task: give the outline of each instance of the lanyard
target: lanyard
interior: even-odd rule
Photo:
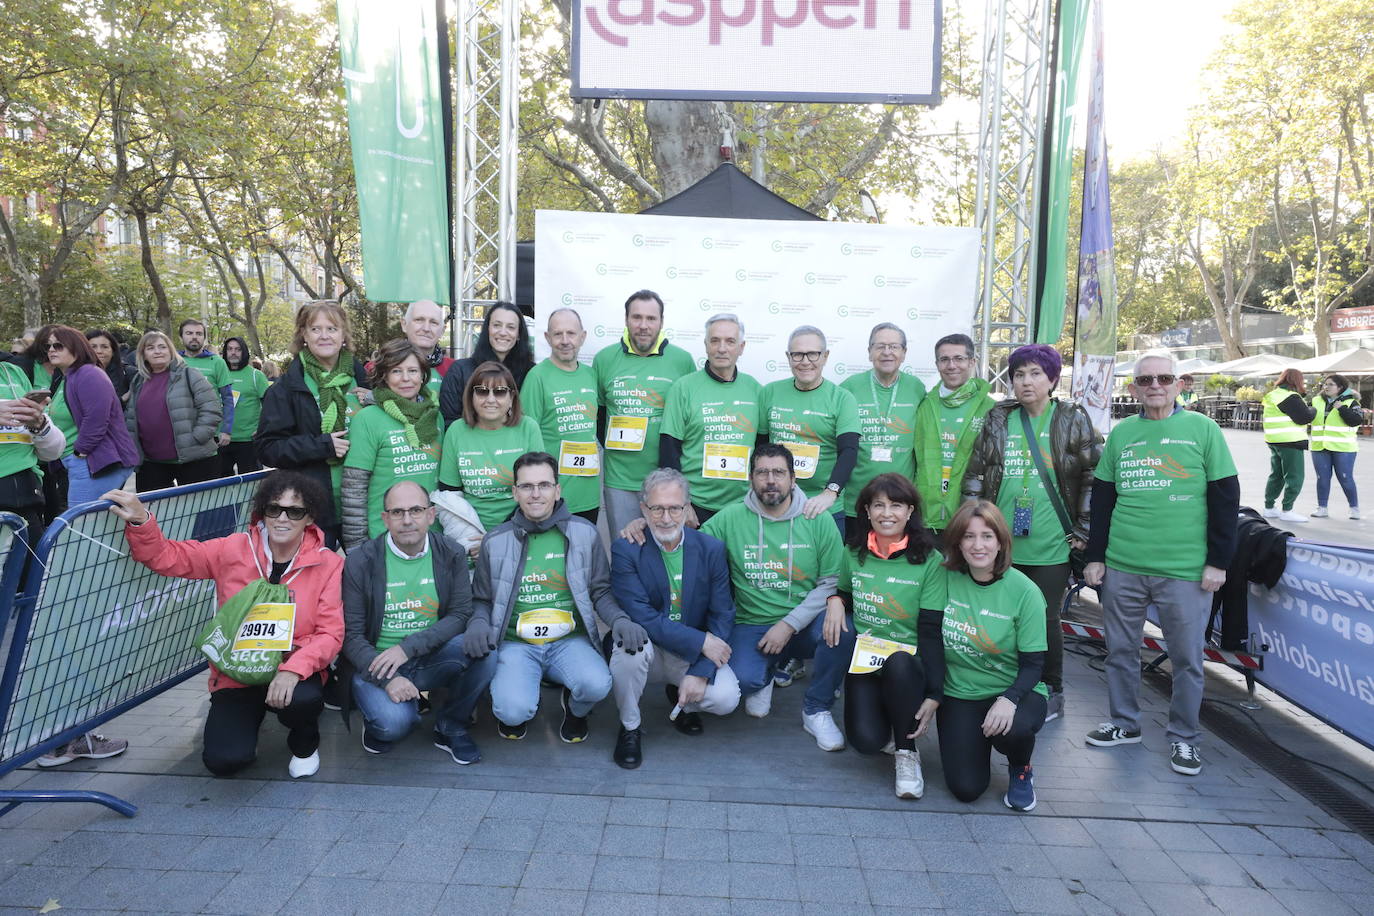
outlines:
[[[878,392],[878,387],[876,383],[876,370],[872,370],[869,377],[870,386],[875,412],[885,428],[889,426],[889,418],[897,393],[901,378],[899,374],[890,389],[891,393],[888,399],[887,406],[884,410],[879,411]]]
[[[1035,467],[1034,459],[1030,453],[1030,449],[1039,447],[1039,440],[1044,431],[1053,410],[1053,402],[1050,402],[1040,417],[1031,418],[1032,430],[1034,441],[1024,443],[1027,451],[1026,460],[1032,469]],[[1029,487],[1027,480],[1027,468],[1023,464],[1021,476],[1022,493],[1023,497],[1028,495]],[[1018,410],[1024,411],[1024,407],[1017,407]],[[1024,440],[1024,431],[1022,435]]]

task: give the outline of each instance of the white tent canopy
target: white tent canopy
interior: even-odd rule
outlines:
[[[1285,369],[1298,365],[1298,360],[1269,353],[1263,353],[1213,365],[1209,371],[1214,374],[1228,375],[1237,378],[1247,378],[1278,375]]]
[[[1315,357],[1296,363],[1294,367],[1306,374],[1322,374],[1339,373],[1343,375],[1374,375],[1374,350],[1363,348],[1355,348],[1338,351]]]

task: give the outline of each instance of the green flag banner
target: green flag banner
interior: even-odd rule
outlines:
[[[362,0],[338,0],[340,47],[361,224],[365,292],[372,301],[408,302],[423,298],[450,304],[450,253],[445,158],[435,4],[430,0],[396,0],[383,4]]]
[[[1042,243],[1045,254],[1044,282],[1037,312],[1036,342],[1054,344],[1059,340],[1064,320],[1067,279],[1067,229],[1073,171],[1072,164],[1080,64],[1082,60],[1090,0],[1062,0],[1058,34],[1058,64],[1055,71],[1055,103],[1051,118],[1053,133],[1049,178],[1044,192],[1048,213],[1048,222]]]

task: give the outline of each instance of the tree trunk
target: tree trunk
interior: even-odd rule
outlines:
[[[133,210],[138,227],[142,267],[147,277],[154,296],[157,308],[157,322],[160,327],[170,329],[174,321],[166,292],[153,256],[146,210],[139,206]]]
[[[659,173],[662,193],[665,198],[681,192],[706,176],[721,163],[720,148],[723,144],[720,103],[707,101],[646,101],[644,108],[644,119],[650,136],[652,157]]]

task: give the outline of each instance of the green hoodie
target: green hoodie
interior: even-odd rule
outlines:
[[[942,386],[938,386],[918,405],[915,416],[915,434],[917,461],[915,484],[921,499],[926,525],[937,530],[945,527],[959,506],[961,485],[973,447],[983,426],[983,418],[997,402],[990,394],[990,384],[982,378],[972,378],[954,394],[941,396]],[[959,431],[950,433],[953,438],[953,456],[945,476],[946,465],[942,451],[942,415],[947,425]]]

